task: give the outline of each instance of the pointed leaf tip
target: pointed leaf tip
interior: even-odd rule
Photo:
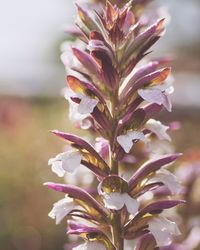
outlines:
[[[62,192],[63,188],[62,189],[62,184],[58,184],[51,182],[46,182],[42,185],[49,187],[48,188],[52,189],[56,191]]]
[[[157,25],[157,30],[160,30],[164,28],[165,18],[161,18],[163,19],[158,20]]]

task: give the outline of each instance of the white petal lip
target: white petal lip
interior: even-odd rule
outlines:
[[[74,203],[72,198],[67,197],[63,199],[62,199],[57,202],[53,204],[53,208],[52,209],[49,213],[48,216],[56,220],[56,224],[59,224],[67,214],[69,214],[75,207],[75,203]]]
[[[65,173],[64,168],[63,170],[62,165],[61,158],[62,160],[61,154],[60,154],[56,155],[56,156],[57,157],[49,159],[48,164],[49,165],[53,165],[51,166],[52,172],[56,173],[58,177],[63,177]]]
[[[62,162],[60,161],[56,161],[52,163],[52,168],[51,166],[52,172],[53,172],[57,174],[59,178],[60,177],[63,177],[65,175],[65,171],[62,167]]]
[[[170,245],[172,243],[172,239],[173,235],[180,235],[180,232],[176,224],[176,223],[166,219],[166,218],[159,216],[155,218],[154,218],[149,221],[149,229],[156,241],[158,247],[161,247]]]
[[[69,101],[69,117],[70,121],[75,122],[73,123],[78,124],[79,127],[86,130],[87,129],[88,129],[92,126],[92,122],[88,119],[90,116],[89,114],[84,114],[84,115],[79,113],[78,110],[79,104],[77,104],[71,101]]]
[[[71,250],[95,250],[93,249],[100,250],[105,250],[107,249],[104,244],[97,241],[93,241],[95,242],[87,242],[76,247]]]
[[[65,172],[74,173],[81,163],[82,156],[79,151],[69,150],[69,151],[58,154],[55,158],[51,158],[48,163],[50,165],[52,165],[52,171],[58,175],[59,177],[63,177],[65,173]]]
[[[118,210],[122,209],[125,203],[124,198],[121,193],[120,193],[114,192],[116,193],[106,194],[105,193],[103,194],[105,206],[110,209]]]
[[[66,100],[68,100],[70,104],[74,102],[72,102],[71,98],[74,97],[74,98],[76,97],[80,99],[81,100],[79,104],[74,103],[76,106],[77,104],[77,108],[74,108],[74,111],[76,111],[81,115],[88,115],[92,113],[94,109],[97,105],[99,102],[99,100],[95,99],[83,94],[77,94],[70,89],[71,88],[66,88],[64,92],[64,96]]]
[[[157,88],[152,88],[154,87],[150,88],[142,89],[138,90],[138,94],[146,101],[150,103],[155,103],[159,105],[163,105],[170,113],[172,108],[171,102],[168,96],[159,89]]]
[[[79,151],[69,151],[65,153],[63,153],[62,158],[62,167],[65,171],[70,173],[74,173],[76,170],[80,165],[82,156],[81,155]]]
[[[71,101],[69,101],[69,118],[70,120],[75,122],[80,121],[88,117],[90,115],[86,114],[83,115],[78,112],[78,106],[80,105]]]
[[[161,182],[170,190],[172,194],[179,194],[181,192],[182,188],[182,187],[176,176],[167,170],[166,169],[162,169],[157,171],[155,176],[151,179],[150,178],[150,183],[155,182]]]
[[[137,213],[139,208],[139,204],[136,199],[134,199],[126,193],[124,193],[123,196],[125,200],[125,204],[129,213],[133,215],[135,215]]]
[[[96,99],[88,97],[89,96],[82,95],[81,98],[81,102],[79,104],[78,108],[78,112],[83,115],[85,114],[89,114],[93,112],[94,109],[97,105],[99,101]]]
[[[169,135],[168,135],[166,131],[170,128],[169,127],[164,125],[159,121],[152,119],[151,119],[146,123],[145,127],[149,130],[156,134],[159,139],[162,140],[166,140],[171,141],[171,139]]]
[[[126,193],[121,193],[113,192],[115,193],[107,194],[103,194],[104,199],[104,203],[107,208],[115,210],[119,210],[123,208],[124,206],[125,205],[129,213],[133,214],[134,216],[137,212],[139,207],[139,203],[134,199]]]
[[[127,134],[118,136],[117,139],[117,141],[122,147],[126,153],[129,153],[133,145],[133,141],[136,140],[141,140],[145,142],[146,140],[145,136],[142,132],[134,131],[131,131],[127,132]]]

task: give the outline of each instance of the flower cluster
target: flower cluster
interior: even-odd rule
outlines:
[[[169,127],[154,118],[163,108],[171,112],[170,95],[173,91],[172,83],[167,80],[171,70],[166,65],[169,60],[162,58],[148,61],[144,58],[150,53],[149,49],[157,42],[164,32],[164,19],[159,19],[149,26],[140,19],[136,6],[140,5],[144,7],[148,1],[111,1],[106,1],[102,10],[90,12],[77,4],[79,19],[77,23],[79,30],[79,35],[84,43],[81,49],[73,47],[61,56],[67,69],[67,88],[65,92],[65,98],[69,101],[70,109],[70,118],[78,128],[88,129],[95,138],[94,144],[75,135],[55,130],[51,132],[65,140],[68,146],[66,151],[49,160],[52,169],[60,178],[67,173],[77,174],[81,168],[86,168],[93,173],[98,184],[96,191],[69,184],[45,183],[49,188],[66,194],[63,199],[54,204],[53,208],[49,215],[58,225],[65,217],[69,228],[68,234],[77,235],[84,239],[84,243],[74,247],[73,250],[95,249],[102,250],[124,250],[125,241],[137,240],[130,249],[148,249],[153,249],[171,244],[173,235],[181,234],[176,223],[165,217],[163,211],[184,203],[179,198],[181,187],[176,177],[166,169],[167,165],[172,164],[181,154],[153,155],[151,159],[147,155],[139,166],[134,165],[136,149],[142,152],[151,147],[151,142],[155,136],[158,140],[171,141],[167,131]],[[162,192],[162,199],[156,199],[156,192]],[[133,170],[128,178],[126,165]]]

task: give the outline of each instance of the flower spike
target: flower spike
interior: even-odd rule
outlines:
[[[154,145],[158,144],[171,143],[171,137],[167,134],[171,127],[161,123],[156,117],[164,108],[168,111],[172,111],[172,105],[170,99],[173,89],[172,82],[168,80],[171,70],[168,66],[170,59],[164,57],[151,60],[152,47],[165,33],[165,20],[157,14],[155,7],[146,15],[146,6],[152,0],[95,0],[80,5],[76,3],[78,15],[77,27],[68,29],[69,33],[75,40],[74,47],[67,41],[62,47],[62,54],[61,58],[66,68],[66,74],[67,86],[65,92],[65,98],[69,103],[69,119],[80,129],[87,129],[91,136],[88,140],[72,134],[55,130],[51,132],[64,140],[68,146],[62,152],[49,160],[52,169],[59,177],[63,177],[74,185],[48,182],[46,186],[65,195],[62,199],[54,204],[49,216],[59,223],[65,218],[68,225],[67,234],[72,234],[81,237],[84,242],[79,245],[73,243],[70,249],[75,250],[125,250],[125,240],[135,240],[135,247],[131,245],[131,250],[151,250],[170,245],[175,234],[179,236],[180,232],[176,223],[165,217],[164,210],[175,207],[184,203],[181,197],[182,188],[178,178],[167,169],[167,165],[172,164],[181,154],[172,153],[160,155],[163,145],[156,149]],[[83,40],[80,44],[78,39]]]

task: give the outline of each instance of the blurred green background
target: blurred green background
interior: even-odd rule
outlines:
[[[48,190],[42,185],[46,181],[60,181],[55,175],[51,173],[50,168],[47,164],[49,158],[62,151],[64,143],[52,135],[48,130],[57,129],[72,132],[77,132],[72,124],[67,120],[67,102],[59,95],[60,91],[65,85],[65,71],[59,60],[59,45],[65,38],[62,32],[63,24],[72,22],[74,10],[72,1],[29,1],[19,0],[11,4],[7,1],[0,0],[0,12],[3,37],[0,43],[1,60],[0,79],[0,217],[0,249],[5,250],[45,250],[62,249],[66,240],[65,229],[65,223],[57,226],[47,215],[52,206],[53,202],[57,201],[62,195]],[[157,1],[158,5],[163,3],[167,5],[172,16],[172,24],[166,36],[166,41],[163,37],[160,43],[159,51],[171,52],[177,56],[174,65],[176,80],[176,91],[173,98],[174,110],[173,114],[161,113],[161,119],[166,122],[181,121],[182,125],[181,129],[172,134],[177,152],[184,152],[191,148],[200,148],[200,100],[199,96],[200,90],[200,52],[199,48],[200,40],[197,24],[200,20],[200,10],[199,1],[180,1]],[[9,7],[13,4],[12,11]]]

